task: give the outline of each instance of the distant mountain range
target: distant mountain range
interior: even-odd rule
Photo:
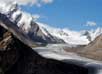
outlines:
[[[8,4],[6,3],[2,3],[2,5],[0,5],[0,13],[3,14],[4,17],[7,17],[6,21],[7,19],[8,20],[13,23],[13,25],[12,23],[13,27],[12,29],[14,30],[18,30],[23,33],[19,35],[23,37],[26,39],[28,39],[28,41],[30,44],[34,42],[43,43],[43,44],[56,43],[65,43],[77,45],[86,45],[92,41],[98,36],[102,33],[102,29],[101,28],[97,28],[96,30],[85,31],[87,30],[81,31],[74,31],[67,29],[63,29],[55,28],[39,22],[34,21],[36,18],[28,13],[25,12],[21,10],[17,3],[12,3]],[[0,20],[1,18],[4,21],[1,21],[1,22],[5,21],[5,18],[4,20],[1,17]],[[15,27],[16,29],[13,28]],[[21,40],[23,41],[22,38]],[[7,25],[6,26],[7,28]],[[30,41],[32,42],[29,42]]]

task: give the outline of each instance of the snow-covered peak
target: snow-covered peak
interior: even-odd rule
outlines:
[[[98,36],[101,34],[102,34],[102,28],[97,28],[95,31],[91,32],[92,40],[92,41]]]
[[[89,41],[93,41],[96,37],[102,33],[102,29],[100,28],[97,29],[92,31],[75,31],[68,29],[64,29],[56,28],[49,26],[49,25],[38,22],[36,22],[33,20],[37,18],[35,18],[30,14],[23,11],[21,9],[16,2],[11,3],[7,3],[1,2],[3,4],[0,4],[0,13],[5,14],[9,19],[11,21],[14,23],[16,23],[16,26],[25,34],[29,36],[29,38],[31,38],[35,40],[40,40],[41,42],[42,39],[47,41],[50,42],[50,41],[54,42],[58,41],[56,42],[60,41],[58,42],[63,42],[63,41],[69,44],[81,45],[85,45],[89,43],[91,42]],[[39,38],[41,38],[41,40],[40,39],[36,39]],[[37,38],[35,38],[36,36]]]
[[[49,26],[46,24],[41,23],[37,22],[37,23],[46,35],[48,35],[47,32],[48,32],[53,36],[54,36],[63,40],[67,43],[69,44],[82,45],[86,45],[92,41],[98,36],[101,34],[102,34],[102,28],[98,28],[95,30],[90,30],[76,31],[71,30],[66,28],[64,29],[56,28]]]
[[[47,43],[59,43],[63,42],[64,44],[64,41],[59,39],[60,38],[53,37],[43,26],[43,28],[35,22],[36,17],[35,19],[34,15],[32,15],[21,10],[17,4],[18,3],[9,3],[11,4],[7,3],[2,3],[0,7],[1,10],[0,13],[4,14],[7,18],[8,17],[11,22],[16,23],[11,25],[13,25],[17,28],[19,28],[23,34],[25,34],[31,39],[38,42]]]
[[[73,31],[68,29],[60,29],[60,28],[55,28],[42,23],[39,23],[39,22],[36,23],[40,26],[40,27],[43,30],[43,32],[45,32],[46,35],[48,35],[48,33],[47,32],[49,32],[53,36],[58,38],[64,40],[64,42],[68,43],[68,44],[75,44],[75,45],[85,45],[89,43],[89,41],[86,36],[82,36],[81,32]],[[46,31],[48,31],[46,32]]]
[[[18,4],[15,2],[10,2],[6,3],[2,1],[0,1],[0,12],[6,14],[8,14],[12,11],[18,8]]]
[[[2,1],[1,3],[3,4],[0,4],[0,13],[4,14],[13,22],[17,23],[17,26],[21,28],[22,28],[23,32],[24,30],[26,34],[27,33],[29,32],[29,28],[30,30],[32,26],[31,25],[32,20],[34,20],[34,16],[32,16],[32,15],[21,10],[17,3],[16,2],[6,3]]]

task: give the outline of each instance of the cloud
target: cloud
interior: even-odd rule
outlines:
[[[40,7],[44,4],[49,4],[53,3],[53,0],[0,0],[0,3],[2,1],[7,3],[10,2],[16,2],[20,5],[35,5],[39,7]]]
[[[52,0],[42,0],[42,2],[46,4],[51,3],[54,1]]]
[[[92,21],[87,21],[86,24],[86,26],[96,26],[98,24],[96,22]]]

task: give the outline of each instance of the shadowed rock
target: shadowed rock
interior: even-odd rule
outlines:
[[[56,60],[51,59],[47,59],[42,57],[33,50],[27,45],[20,40],[15,36],[17,35],[14,35],[11,31],[7,30],[1,26],[0,27],[0,74],[88,74],[88,70],[85,68],[78,66],[74,64],[70,64],[61,62]]]

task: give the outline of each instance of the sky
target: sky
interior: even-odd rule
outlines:
[[[54,27],[63,28],[67,28],[73,30],[85,30],[96,29],[98,27],[102,27],[102,0],[16,0],[19,2],[22,9],[22,10],[27,12],[33,15],[35,14],[40,18],[37,21],[47,24]]]

